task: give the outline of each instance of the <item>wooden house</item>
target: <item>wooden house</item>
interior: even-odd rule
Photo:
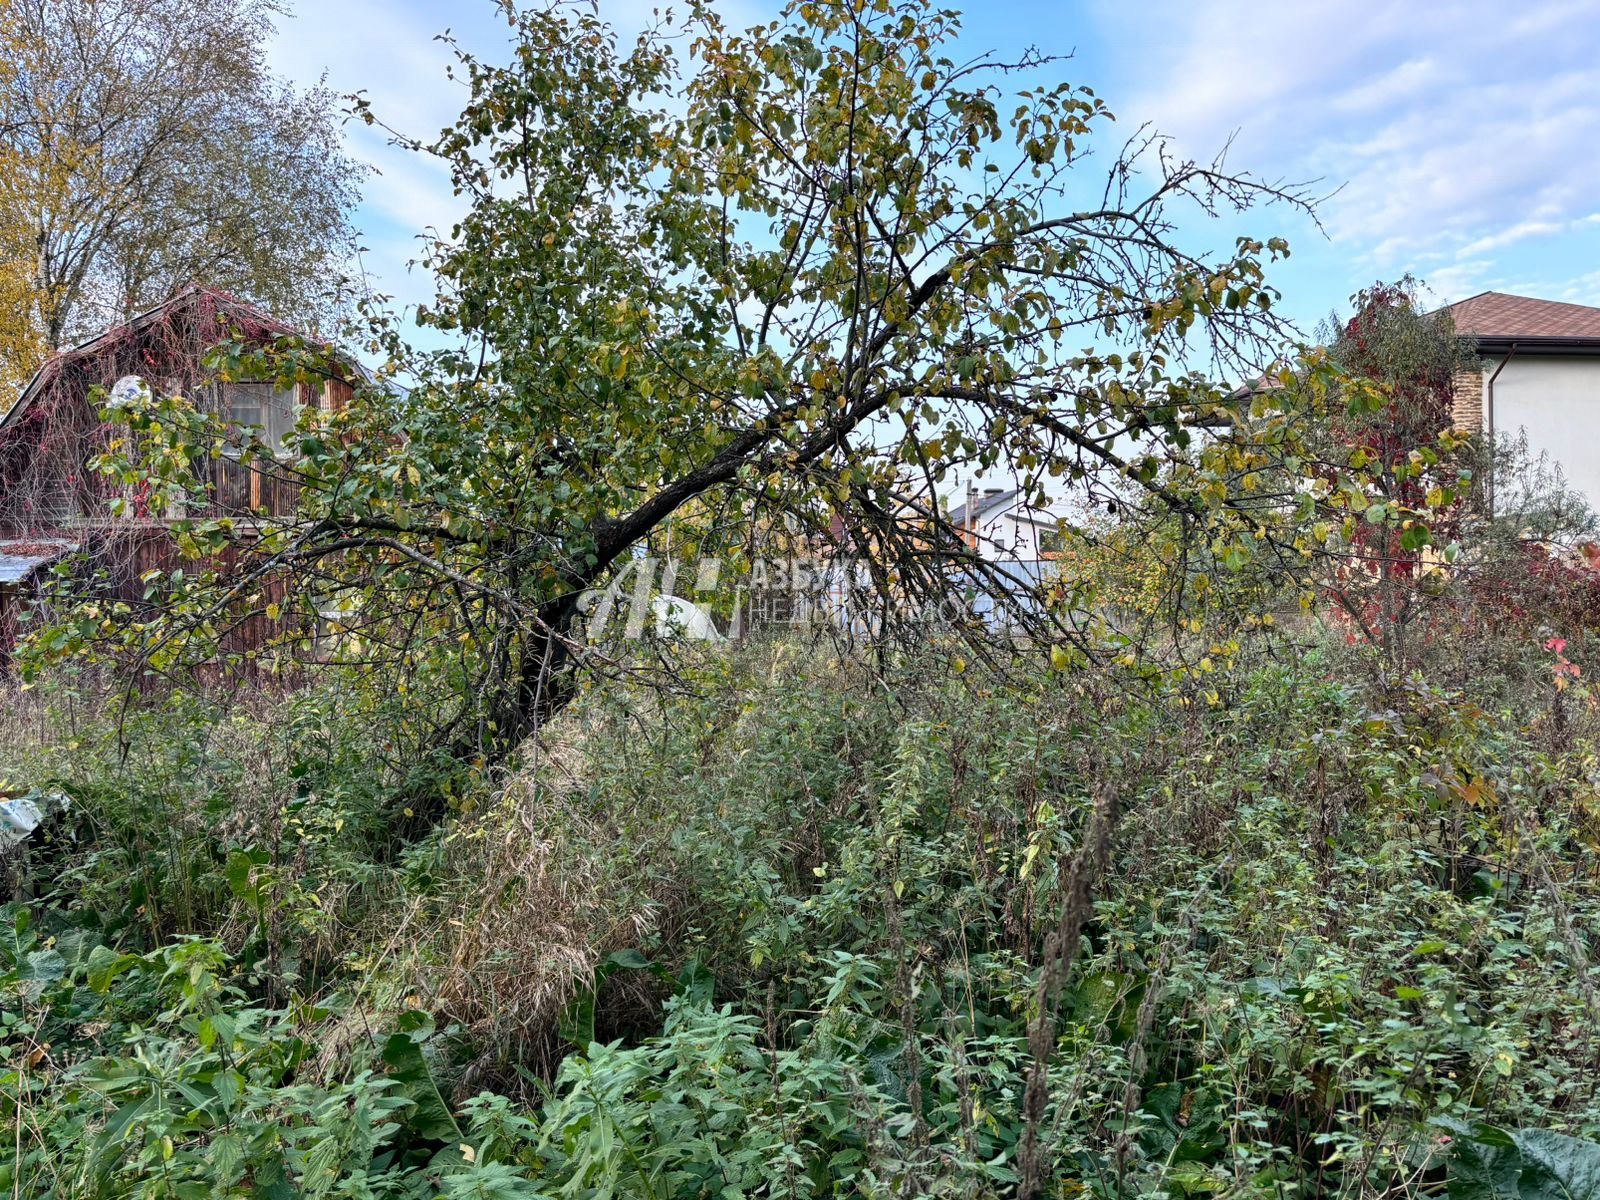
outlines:
[[[346,356],[331,353],[325,378],[283,389],[267,381],[223,381],[209,365],[212,352],[222,344],[264,349],[298,332],[227,292],[197,286],[184,289],[160,305],[48,360],[0,417],[0,654],[10,645],[20,610],[38,594],[42,576],[68,557],[87,582],[136,608],[147,602],[142,579],[148,571],[169,569],[180,562],[171,527],[177,520],[224,516],[236,518],[247,531],[252,519],[292,516],[300,499],[289,438],[301,405],[335,411],[347,402],[363,369]],[[196,456],[195,488],[179,511],[153,511],[143,498],[94,471],[90,464],[116,434],[101,418],[100,403],[118,387],[182,396],[233,425],[254,427],[277,454],[254,462],[241,455]],[[263,611],[240,612],[226,639],[235,648],[264,644],[275,632]]]

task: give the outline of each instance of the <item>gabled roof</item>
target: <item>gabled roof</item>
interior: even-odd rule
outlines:
[[[1052,529],[1058,526],[1062,518],[1045,509],[1024,509],[1006,515],[1006,519],[1047,529]]]
[[[0,416],[0,429],[28,409],[30,403],[72,363],[88,359],[176,314],[184,308],[199,307],[203,313],[208,309],[222,320],[230,320],[250,330],[272,337],[294,335],[297,330],[236,296],[219,289],[190,284],[161,303],[99,334],[54,355],[37,370],[15,400]],[[365,375],[366,371],[359,363],[349,360],[351,366]]]
[[[993,491],[977,496],[970,505],[963,505],[951,511],[948,517],[949,524],[959,527],[970,523],[985,513],[1010,501],[1020,494],[1022,489],[1014,488],[1009,490]]]
[[[1486,352],[1503,351],[1513,344],[1530,349],[1578,352],[1600,352],[1600,308],[1496,292],[1485,292],[1448,306],[1444,311],[1451,316],[1457,333],[1475,339]]]

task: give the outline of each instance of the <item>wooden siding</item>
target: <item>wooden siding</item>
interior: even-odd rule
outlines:
[[[245,516],[261,512],[273,517],[291,517],[298,506],[301,487],[287,465],[264,461],[246,463],[229,456],[205,461],[199,472],[200,481],[210,496],[210,504],[192,503],[188,516]]]
[[[266,460],[246,462],[227,456],[199,461],[196,472],[209,500],[193,497],[185,515],[191,518],[264,516],[270,518],[291,518],[299,506],[301,487],[290,462]],[[189,571],[213,569],[226,573],[239,567],[249,553],[248,545],[230,547],[216,557],[199,562],[184,561],[165,522],[152,521],[138,530],[105,526],[103,536],[124,543],[127,549],[110,557],[124,563],[112,585],[115,595],[136,608],[148,605],[142,576],[151,571],[169,572],[179,568]],[[275,642],[285,644],[315,635],[302,613],[285,612],[275,621],[264,612],[269,603],[283,605],[288,595],[282,579],[264,583],[252,604],[242,604],[221,624],[224,653],[247,655],[269,650]],[[300,402],[336,412],[354,395],[350,383],[331,379],[319,390],[300,384]]]
[[[192,572],[213,569],[225,574],[239,569],[249,555],[249,547],[231,546],[218,555],[198,562],[184,559],[167,529],[156,525],[134,541],[130,553],[121,556],[127,565],[113,582],[113,592],[136,609],[152,603],[145,596],[144,576],[151,571],[170,572],[176,569]],[[303,620],[298,614],[284,613],[274,620],[265,611],[269,603],[283,605],[288,595],[283,579],[270,579],[252,593],[253,600],[243,600],[217,622],[224,654],[254,654],[297,637],[309,636],[312,631],[302,628]]]
[[[137,614],[154,615],[141,576],[150,571],[233,571],[250,553],[250,520],[292,519],[302,499],[291,447],[281,460],[195,457],[195,483],[186,500],[167,511],[152,511],[139,492],[98,476],[85,466],[109,437],[87,397],[126,374],[140,375],[165,392],[186,395],[204,410],[223,412],[223,387],[206,364],[204,351],[221,338],[262,346],[293,331],[227,294],[193,287],[130,322],[50,361],[29,383],[17,406],[22,415],[0,440],[0,534],[63,536],[82,545],[85,561],[77,599],[106,598],[126,602]],[[281,581],[263,585],[252,602],[220,620],[227,652],[251,652],[314,633],[303,615],[268,620],[264,608],[284,599]],[[174,520],[237,519],[246,544],[205,562],[184,561],[170,530]],[[336,355],[333,378],[296,384],[296,403],[334,414],[352,402],[359,367]],[[0,595],[0,665],[12,640],[15,616],[33,593],[23,588]],[[129,515],[112,516],[111,500],[128,501]]]

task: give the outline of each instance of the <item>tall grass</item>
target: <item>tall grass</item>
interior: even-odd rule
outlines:
[[[331,686],[248,706],[174,699],[126,724],[87,719],[63,739],[60,694],[15,718],[13,769],[56,780],[79,800],[12,944],[5,1017],[43,1056],[3,1084],[38,1195],[122,1194],[165,1170],[197,1194],[240,1194],[273,1171],[307,1195],[1003,1194],[1030,1187],[1113,1195],[1427,1195],[1444,1186],[1460,1121],[1600,1135],[1600,1025],[1592,960],[1600,927],[1595,699],[1542,667],[1537,648],[1474,692],[1422,680],[1378,687],[1332,643],[1246,657],[1196,695],[1067,671],[1005,686],[929,657],[867,667],[785,644],[708,658],[680,696],[609,686],[583,697],[509,778],[439,777],[454,816],[429,836],[399,847],[392,828],[415,785],[356,694]],[[184,1100],[140,1110],[113,1145],[100,1136],[125,1114],[105,1080]],[[236,1030],[241,1087],[215,1096],[216,1029]],[[372,1123],[361,1141],[334,1132],[356,1111]]]

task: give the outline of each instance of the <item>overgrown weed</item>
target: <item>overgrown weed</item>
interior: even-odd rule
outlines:
[[[1294,652],[1247,656],[1193,693],[1065,671],[1007,687],[927,654],[870,671],[797,646],[753,647],[708,659],[679,696],[598,687],[555,723],[518,772],[496,783],[446,780],[456,818],[393,856],[391,799],[411,781],[376,770],[350,695],[307,691],[259,714],[177,702],[130,725],[133,751],[116,755],[107,729],[29,753],[80,799],[78,842],[64,842],[7,961],[8,1028],[24,1031],[5,1086],[42,1194],[80,1195],[83,1178],[136,1178],[171,1145],[197,1187],[243,1187],[224,1129],[289,1129],[289,1145],[328,1145],[324,1159],[252,1158],[248,1169],[319,1187],[513,1196],[573,1187],[661,1197],[727,1187],[775,1195],[1009,1192],[1030,1127],[1044,1172],[1096,1194],[1420,1195],[1435,1192],[1449,1171],[1452,1121],[1540,1127],[1588,1138],[1600,1133],[1595,996],[1597,715],[1580,638],[1556,661],[1539,642],[1472,691],[1412,678],[1373,688],[1352,647],[1331,636]],[[206,1120],[140,1109],[120,1147],[75,1151],[73,1135],[127,1115],[96,1080],[114,1072],[210,1071],[205,1025],[260,1031],[253,1084],[200,1105]],[[1052,1028],[1041,1024],[1039,965],[1099,796],[1122,811],[1054,990]],[[370,1141],[326,1141],[351,1103],[373,1112]],[[1024,1103],[1031,1037],[1051,1050],[1036,1105]],[[207,964],[190,986],[171,975],[180,961]],[[139,1027],[145,1060],[117,1048]]]

